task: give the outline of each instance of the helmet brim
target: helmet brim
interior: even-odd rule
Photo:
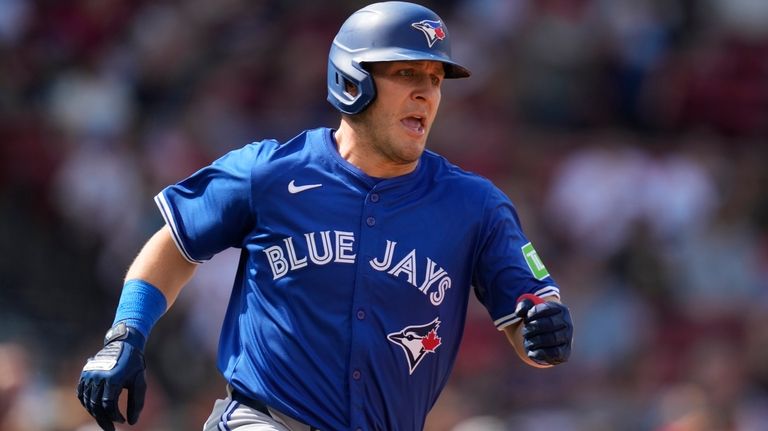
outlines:
[[[361,65],[365,63],[400,61],[437,61],[443,63],[445,72],[445,78],[449,79],[466,78],[472,76],[469,69],[444,56],[432,54],[427,52],[414,50],[405,50],[397,48],[383,48],[381,49],[372,49],[358,55],[353,55],[353,61]]]

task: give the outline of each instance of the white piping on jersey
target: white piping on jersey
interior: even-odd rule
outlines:
[[[235,401],[230,401],[230,403],[222,414],[219,421],[218,426],[219,431],[231,431],[230,426],[229,428],[228,423],[231,419],[233,414],[240,404]]]
[[[191,263],[198,264],[203,263],[203,261],[193,259],[184,247],[179,235],[177,226],[171,212],[170,207],[167,202],[163,192],[159,192],[154,199],[156,204],[159,208],[162,215],[166,223],[171,229],[173,241],[180,252],[185,259],[186,260]]]
[[[494,323],[498,330],[502,330],[507,327],[520,321],[522,319],[513,313],[512,313],[494,321]],[[559,299],[559,289],[554,286],[547,286],[533,293],[542,298],[553,296]]]

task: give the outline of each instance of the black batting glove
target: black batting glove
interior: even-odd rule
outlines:
[[[569,359],[573,334],[573,326],[569,310],[564,304],[552,301],[544,301],[536,304],[530,299],[523,299],[517,304],[516,315],[523,320],[523,326],[522,333],[527,356],[534,361],[543,365],[555,365],[565,362]]]
[[[89,358],[82,371],[77,389],[78,398],[87,411],[93,416],[100,427],[106,431],[115,431],[114,422],[122,423],[126,422],[118,407],[118,399],[124,387],[128,391],[127,415],[129,424],[135,424],[143,407],[146,392],[144,351],[145,339],[141,332],[127,326],[121,322],[109,330],[106,335],[104,348],[93,357]]]

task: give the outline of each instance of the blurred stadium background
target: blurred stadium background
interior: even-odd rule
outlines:
[[[430,416],[427,431],[560,430],[687,431],[768,430],[768,10],[768,1],[750,0],[425,0],[449,23],[456,57],[476,72],[470,80],[448,82],[430,147],[467,169],[492,178],[515,201],[526,230],[573,310],[576,332],[572,362],[549,371],[524,367],[473,298],[463,345],[451,382]],[[73,393],[84,358],[94,353],[112,320],[124,272],[143,242],[162,222],[151,199],[163,186],[180,179],[229,150],[261,138],[288,139],[304,128],[338,125],[337,115],[325,101],[326,52],[343,19],[363,4],[355,1],[135,0],[0,0],[0,431],[96,430]],[[213,365],[216,339],[236,253],[228,251],[206,264],[154,331],[148,347],[150,390],[138,431],[199,429],[224,386]]]

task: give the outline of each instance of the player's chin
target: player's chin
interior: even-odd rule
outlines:
[[[425,147],[423,143],[418,144],[409,146],[400,150],[398,158],[401,163],[408,164],[417,162],[420,158],[424,151]]]
[[[424,127],[419,129],[403,128],[402,133],[399,139],[399,152],[403,160],[414,161],[418,160],[425,149],[430,128]]]
[[[404,140],[408,146],[419,148],[419,151],[423,151],[426,146],[428,136],[429,136],[429,128],[425,128],[420,131],[415,131],[406,129],[403,134]]]

